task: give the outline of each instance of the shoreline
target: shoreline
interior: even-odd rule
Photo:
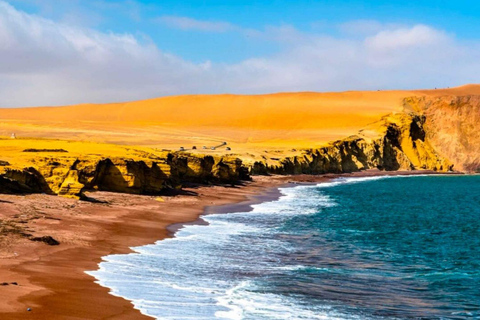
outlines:
[[[409,171],[388,171],[368,170],[366,171],[343,174],[308,175],[306,174],[298,175],[276,176],[277,177],[290,177],[286,181],[278,185],[269,187],[260,193],[249,195],[246,200],[235,203],[229,203],[222,205],[206,206],[202,214],[200,214],[196,220],[184,223],[180,222],[167,226],[167,230],[170,232],[172,237],[175,237],[175,233],[180,230],[183,226],[190,225],[205,225],[209,224],[202,219],[203,216],[211,214],[225,214],[239,212],[248,212],[252,210],[253,205],[276,200],[282,195],[279,188],[288,188],[303,185],[313,185],[329,181],[340,178],[347,178],[351,177],[360,178],[364,177],[397,176],[417,176],[428,175],[432,176],[437,175],[441,176],[452,175],[464,175],[465,173],[458,172],[440,173],[432,171],[419,170]]]
[[[144,245],[172,237],[183,225],[202,223],[201,216],[206,214],[244,211],[254,204],[274,200],[280,196],[279,188],[304,184],[320,183],[341,177],[393,176],[404,175],[439,174],[427,171],[383,172],[375,169],[351,174],[330,174],[315,176],[304,175],[292,176],[255,176],[253,181],[239,187],[205,186],[184,189],[183,195],[168,197],[141,196],[96,192],[92,194],[97,200],[107,202],[103,204],[85,203],[70,199],[41,195],[20,196],[0,195],[0,207],[4,216],[25,215],[24,208],[36,208],[42,217],[27,221],[26,228],[35,235],[49,234],[60,241],[60,246],[52,246],[23,239],[12,239],[12,244],[2,253],[0,282],[17,283],[0,287],[0,316],[11,319],[152,319],[134,308],[129,300],[109,294],[110,290],[97,284],[92,276],[87,275],[85,271],[96,270],[103,257],[111,254],[132,253],[131,247]],[[43,205],[39,210],[38,203]]]

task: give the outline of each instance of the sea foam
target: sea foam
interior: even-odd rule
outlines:
[[[120,296],[132,301],[135,307],[145,314],[162,319],[358,319],[357,315],[348,315],[336,310],[327,304],[313,306],[303,303],[298,297],[278,294],[266,291],[257,285],[257,279],[278,276],[283,272],[309,267],[301,265],[287,266],[283,264],[283,257],[287,257],[295,250],[290,243],[282,239],[285,233],[281,228],[282,224],[292,218],[318,213],[323,209],[337,205],[335,201],[320,191],[318,187],[330,187],[343,184],[374,180],[378,177],[341,179],[317,185],[305,185],[280,189],[281,195],[278,200],[253,205],[251,211],[209,215],[202,217],[209,225],[186,225],[176,233],[176,237],[159,241],[154,244],[132,248],[135,253],[105,256],[97,271],[86,272],[95,277],[100,285],[110,288],[113,295]]]

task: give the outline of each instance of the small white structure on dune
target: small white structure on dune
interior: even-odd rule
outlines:
[[[16,134],[14,133],[11,134],[11,139],[16,139]]]

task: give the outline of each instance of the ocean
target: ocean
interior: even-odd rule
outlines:
[[[282,188],[280,199],[255,205],[251,211],[209,215],[202,217],[209,225],[187,225],[172,238],[150,245],[133,248],[136,253],[106,256],[97,271],[88,272],[103,286],[110,288],[113,294],[129,299],[143,313],[161,319],[480,319],[480,176],[412,176],[394,177],[342,178],[322,184]]]

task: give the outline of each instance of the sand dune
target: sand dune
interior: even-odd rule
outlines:
[[[6,136],[13,132],[20,136],[27,137],[101,142],[175,149],[181,146],[202,145],[213,145],[225,140],[240,153],[265,149],[286,150],[293,148],[316,147],[333,140],[356,134],[358,130],[379,119],[384,115],[403,110],[402,99],[411,96],[431,96],[480,94],[480,85],[467,85],[450,89],[399,91],[355,91],[332,93],[318,93],[310,92],[269,94],[265,95],[192,95],[165,97],[148,100],[108,104],[88,104],[60,107],[44,107],[9,109],[0,109],[0,135]]]
[[[275,140],[289,140],[291,145],[307,139],[308,143],[326,141],[353,133],[385,114],[402,110],[401,100],[405,97],[415,95],[424,95],[467,94],[480,93],[480,85],[471,85],[451,89],[410,91],[345,92],[337,93],[285,93],[247,96],[239,95],[194,95],[167,97],[148,100],[101,105],[87,104],[63,107],[50,107],[7,109],[0,109],[0,117],[4,133],[14,130],[35,136],[72,139],[88,139],[97,141],[132,144],[164,145],[168,146],[172,143],[190,142],[192,136],[199,135],[201,140],[215,139],[213,140],[232,139],[241,143],[257,142],[277,144]]]

